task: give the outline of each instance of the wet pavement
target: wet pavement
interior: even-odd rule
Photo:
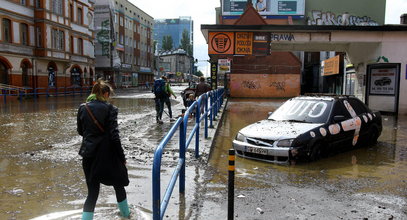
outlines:
[[[407,219],[407,117],[383,116],[384,129],[376,146],[363,148],[339,154],[313,163],[292,165],[277,165],[236,157],[235,214],[237,219]],[[0,201],[0,219],[80,219],[81,211],[86,194],[86,186],[84,181],[80,158],[77,154],[81,138],[76,132],[76,110],[86,96],[41,98],[37,101],[31,100],[18,101],[0,104]],[[201,153],[202,157],[198,159],[193,158],[193,145],[187,150],[186,191],[185,196],[179,195],[176,185],[165,219],[227,219],[227,152],[236,133],[243,127],[258,120],[264,119],[269,111],[273,111],[285,100],[259,100],[237,99],[229,100],[215,137],[215,129],[210,129],[209,139],[202,141]],[[133,214],[132,219],[151,219],[151,173],[154,149],[172,125],[164,112],[163,118],[165,123],[161,125],[156,125],[153,95],[147,91],[128,90],[118,92],[112,103],[119,107],[119,128],[128,161],[130,184],[126,189]],[[102,186],[94,219],[119,219],[113,188]],[[178,154],[177,143],[177,136],[163,155],[162,180],[162,194],[175,166]],[[174,116],[180,114],[182,107],[181,98],[178,94],[178,99],[172,101]],[[215,145],[209,157],[209,148],[213,139]],[[179,94],[183,87],[174,87],[175,92]]]

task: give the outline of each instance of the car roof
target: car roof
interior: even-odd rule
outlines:
[[[302,99],[317,100],[332,101],[342,99],[356,98],[352,95],[342,95],[326,93],[306,93],[306,94],[292,98],[295,99]]]

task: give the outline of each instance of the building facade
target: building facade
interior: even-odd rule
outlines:
[[[93,24],[94,13],[93,8],[94,1],[82,0],[38,0],[34,1],[6,0],[0,4],[0,83],[10,85],[35,89],[40,88],[80,87],[92,85],[94,78],[94,50],[93,41],[94,37]]]
[[[103,77],[108,80],[116,87],[122,87],[135,86],[153,81],[153,45],[152,34],[154,19],[149,15],[128,1],[126,0],[118,0],[114,1],[108,0],[101,0],[96,2],[95,10],[96,34],[96,73],[98,77]]]
[[[158,67],[160,75],[165,75],[172,81],[177,81],[177,82],[189,80],[191,78],[193,63],[193,57],[188,55],[183,49],[176,49],[178,50],[162,52],[158,56]]]
[[[173,42],[173,49],[177,49],[180,48],[182,36],[183,32],[186,30],[189,36],[190,45],[193,45],[193,20],[189,17],[178,17],[180,18],[168,19],[155,19],[154,30],[154,40],[156,43],[156,48],[158,52],[162,51],[162,41],[164,36],[171,35]],[[193,48],[190,49],[193,51]],[[192,53],[189,55],[193,55]]]

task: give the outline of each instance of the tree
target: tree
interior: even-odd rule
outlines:
[[[198,70],[195,74],[196,76],[200,77],[204,75],[201,71],[202,70]]]
[[[188,32],[185,28],[182,34],[182,38],[180,42],[180,48],[184,49],[189,56],[192,56],[193,50],[193,48],[191,44],[190,43],[190,37]]]
[[[167,36],[163,36],[162,43],[162,50],[167,51],[169,51],[173,49],[173,40],[171,35],[165,35]]]

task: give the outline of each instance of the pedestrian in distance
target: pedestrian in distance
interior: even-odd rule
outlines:
[[[167,95],[165,86],[166,82],[161,78],[155,80],[152,88],[152,92],[153,92],[155,96],[154,101],[155,99],[156,117],[156,122],[159,124],[163,124],[162,117],[162,116],[164,109],[164,103],[166,99]]]
[[[200,82],[197,84],[195,92],[195,96],[197,99],[203,94],[211,90],[211,88],[205,81],[205,77],[201,76],[200,78]],[[204,104],[205,100],[203,98],[201,104],[200,108],[200,112],[202,115],[204,108]]]
[[[82,216],[82,220],[89,220],[93,219],[94,211],[98,197],[101,183],[107,185],[114,187],[119,210],[122,217],[128,218],[130,214],[125,188],[129,183],[128,174],[126,166],[126,160],[120,139],[117,119],[118,113],[118,108],[109,103],[109,98],[113,91],[112,87],[102,80],[98,80],[93,87],[91,93],[86,99],[86,103],[81,104],[78,110],[77,117],[77,132],[83,137],[81,146],[78,154],[82,157],[82,164],[88,190],[88,194],[84,204]]]
[[[171,122],[176,120],[172,117],[171,100],[170,102],[171,94],[176,100],[177,98],[177,96],[176,96],[171,88],[170,84],[167,78],[168,77],[163,76],[161,77],[165,82],[165,91],[166,95],[164,99],[164,101],[168,109],[170,120]]]

